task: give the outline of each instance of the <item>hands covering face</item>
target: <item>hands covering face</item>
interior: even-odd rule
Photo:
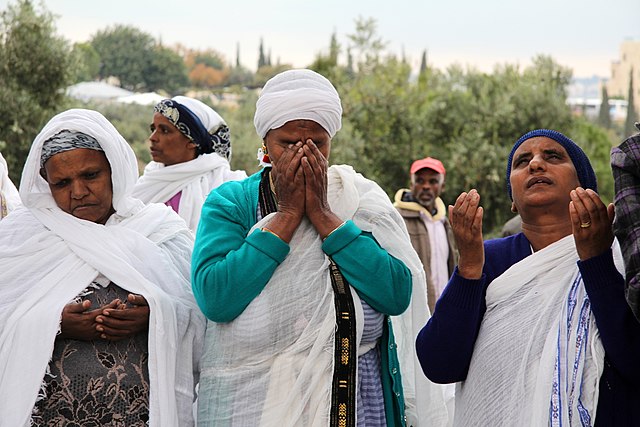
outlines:
[[[331,210],[327,201],[327,174],[328,162],[317,146],[310,138],[305,141],[300,141],[286,148],[279,157],[277,163],[273,164],[272,173],[278,199],[279,211],[300,219],[306,215],[313,223],[313,218],[319,214]]]

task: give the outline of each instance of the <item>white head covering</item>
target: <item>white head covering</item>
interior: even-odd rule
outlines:
[[[18,209],[0,223],[0,364],[0,412],[3,425],[27,426],[51,356],[63,307],[100,274],[130,292],[144,295],[150,307],[148,336],[150,392],[149,405],[151,426],[193,425],[193,389],[205,323],[190,290],[189,263],[193,239],[184,222],[169,207],[158,204],[145,205],[130,195],[137,178],[137,162],[130,146],[111,124],[99,113],[89,110],[73,109],[59,114],[49,121],[34,141],[23,170],[20,191],[26,209]],[[103,149],[111,167],[114,213],[104,225],[73,217],[60,209],[51,195],[48,184],[39,174],[43,142],[63,129],[74,130],[94,137]]]
[[[6,161],[0,152],[0,192],[5,199],[7,206],[8,213],[16,208],[21,205],[20,196],[19,198],[18,190],[10,179],[8,173],[8,167]],[[0,206],[0,219],[2,219],[2,214]]]
[[[254,124],[259,137],[264,138],[269,130],[278,128],[290,121],[303,119],[314,121],[322,126],[332,138],[341,127],[341,120],[342,110],[340,98],[336,90],[329,80],[314,71],[306,69],[298,69],[285,71],[273,77],[266,83],[256,104],[256,112],[254,118]]]
[[[43,142],[64,129],[81,132],[95,137],[100,143],[111,166],[113,193],[113,205],[116,212],[122,216],[127,216],[135,210],[142,208],[142,203],[130,196],[137,179],[137,161],[134,153],[129,145],[110,122],[101,114],[95,111],[80,109],[71,109],[57,115],[49,121],[35,139],[24,167],[20,187],[20,196],[25,206],[29,208],[49,208],[55,210],[59,209],[51,193],[48,183],[39,174]],[[106,145],[104,141],[114,141]]]
[[[195,114],[201,121],[210,134],[214,132],[222,125],[227,125],[223,118],[215,111],[211,107],[196,99],[184,96],[176,96],[171,99],[185,106]]]

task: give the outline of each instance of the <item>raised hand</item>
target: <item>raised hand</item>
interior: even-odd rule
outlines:
[[[459,253],[459,258],[458,271],[461,276],[468,279],[478,279],[481,277],[484,264],[484,251],[482,229],[483,208],[479,206],[480,196],[476,190],[472,189],[468,193],[464,192],[459,195],[454,205],[449,207],[449,219]]]
[[[601,254],[610,248],[613,242],[614,237],[612,229],[612,225],[614,217],[614,208],[613,204],[605,205],[600,198],[597,193],[590,189],[585,190],[581,186],[570,192],[571,201],[569,205],[569,210],[572,223],[572,230],[578,254],[581,260],[585,260]]]
[[[103,309],[101,314],[96,317],[96,324],[95,329],[99,333],[100,338],[112,341],[116,341],[131,337],[141,332],[148,330],[149,318],[150,311],[146,299],[140,295],[129,294],[127,300],[128,304],[122,304],[116,307]]]

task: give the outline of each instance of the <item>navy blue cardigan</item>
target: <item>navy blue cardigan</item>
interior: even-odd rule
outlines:
[[[531,254],[530,244],[524,234],[520,233],[513,236],[485,241],[485,263],[482,277],[477,280],[468,280],[460,276],[457,267],[436,306],[433,315],[417,337],[417,352],[424,374],[435,383],[452,383],[465,380],[479,329],[486,307],[485,300],[486,290],[490,283],[511,266]],[[624,297],[624,279],[614,265],[611,249],[601,255],[578,263],[605,350],[605,364],[599,385],[599,398],[595,426],[640,426],[640,360],[640,324],[634,317]]]

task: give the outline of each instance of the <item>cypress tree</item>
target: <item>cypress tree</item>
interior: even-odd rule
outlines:
[[[425,48],[422,53],[420,68],[419,73],[421,75],[427,71],[427,52]]]
[[[607,128],[607,129],[611,127],[611,122],[609,102],[608,93],[605,85],[603,83],[602,87],[602,91],[601,102],[598,119],[598,123],[603,127]]]
[[[340,45],[338,44],[337,37],[335,31],[332,34],[330,42],[329,55],[329,61],[332,66],[336,66],[338,62],[338,57],[340,49]]]
[[[633,67],[630,72],[630,78],[628,95],[627,99],[628,101],[627,114],[624,131],[625,132],[624,136],[627,137],[632,135],[636,133],[637,131],[634,125],[637,120],[637,114],[635,110],[634,99],[633,69]]]
[[[419,71],[418,76],[418,82],[420,86],[424,88],[426,86],[428,79],[427,52],[425,48],[422,53],[421,62]]]
[[[259,50],[258,69],[266,65],[266,60],[264,52],[263,44],[263,40],[261,37],[260,41]]]

